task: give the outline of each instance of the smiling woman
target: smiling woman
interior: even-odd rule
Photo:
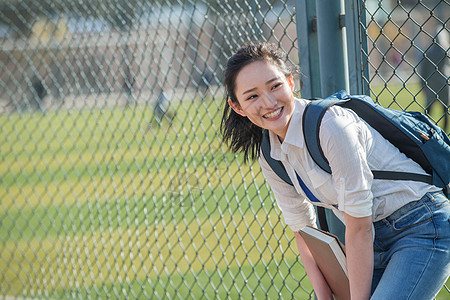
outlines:
[[[303,134],[303,114],[311,101],[294,97],[293,73],[284,63],[283,55],[270,44],[259,42],[246,45],[240,49],[229,59],[225,72],[225,97],[221,128],[224,140],[233,152],[244,152],[245,159],[258,159],[263,173],[273,192],[284,217],[285,223],[293,230],[304,267],[319,299],[332,299],[332,293],[305,242],[297,231],[308,225],[315,226],[314,204],[331,209],[346,225],[345,240],[351,299],[432,299],[440,289],[450,274],[450,222],[450,204],[440,188],[424,182],[384,180],[374,179],[371,170],[388,170],[421,174],[426,174],[420,166],[402,153],[349,109],[333,106],[324,113],[318,134],[323,152],[331,168],[331,174],[324,171],[315,163],[306,146]],[[293,184],[286,183],[274,172],[260,152],[263,130],[267,130],[270,142],[270,156],[281,163]]]
[[[293,74],[298,72],[299,68],[295,66],[288,66],[285,61],[287,56],[274,45],[267,43],[248,44],[249,45],[238,50],[229,60],[224,74],[225,92],[225,98],[229,105],[225,105],[221,125],[224,141],[230,145],[230,149],[234,152],[244,152],[244,160],[255,159],[259,156],[263,129],[274,129],[282,135],[287,128],[287,123],[292,113],[294,98],[293,92],[294,88]]]

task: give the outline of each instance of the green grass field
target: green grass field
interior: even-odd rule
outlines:
[[[162,123],[161,128],[149,125],[152,118],[152,108],[147,106],[0,115],[2,130],[0,137],[0,198],[0,294],[23,297],[80,298],[187,298],[284,298],[309,299],[312,289],[298,260],[292,233],[283,226],[282,218],[257,166],[244,166],[241,159],[227,153],[220,143],[219,128],[221,112],[221,100],[186,101],[173,105],[177,115],[172,127]],[[411,101],[410,92],[393,93],[403,109],[420,110],[420,103],[408,106]],[[393,95],[386,90],[378,89],[374,92],[386,101],[383,105],[389,105]],[[449,292],[442,291],[439,299],[448,299]]]

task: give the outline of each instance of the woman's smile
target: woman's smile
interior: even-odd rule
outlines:
[[[281,108],[276,109],[271,112],[268,113],[264,115],[263,114],[263,118],[270,120],[276,120],[282,116],[283,108],[284,107],[279,107]]]

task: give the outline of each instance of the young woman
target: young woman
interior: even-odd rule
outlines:
[[[224,76],[226,102],[223,114],[221,128],[224,140],[233,152],[243,152],[245,159],[258,159],[265,177],[271,187],[286,223],[294,231],[298,249],[307,273],[319,299],[332,299],[331,292],[298,231],[306,225],[315,226],[315,215],[312,203],[307,199],[297,180],[296,173],[324,206],[331,209],[345,222],[346,228],[345,238],[349,279],[352,299],[432,299],[444,284],[450,273],[450,203],[439,188],[421,182],[403,181],[373,180],[371,169],[378,169],[419,173],[425,173],[421,167],[401,153],[378,133],[349,110],[334,106],[326,112],[322,122],[319,136],[323,151],[332,169],[331,175],[321,170],[314,162],[306,149],[302,131],[302,114],[309,100],[297,99],[294,95],[293,70],[287,67],[283,54],[273,45],[261,42],[249,44],[238,50],[228,61]],[[268,130],[272,157],[282,162],[294,186],[288,185],[274,173],[260,152],[263,128]]]

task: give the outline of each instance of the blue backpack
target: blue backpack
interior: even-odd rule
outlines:
[[[319,131],[322,118],[328,108],[334,105],[338,105],[352,110],[365,121],[407,156],[416,161],[429,175],[383,170],[372,170],[375,179],[400,180],[409,180],[429,183],[441,188],[447,196],[450,190],[450,140],[444,131],[433,123],[422,113],[410,111],[401,111],[385,108],[375,103],[368,95],[348,95],[344,90],[324,99],[312,101],[307,105],[303,115],[303,130],[306,146],[315,163],[325,171],[331,174],[331,168],[321,148],[319,138]],[[262,150],[263,155],[270,166],[279,177],[292,186],[292,183],[282,163],[270,157],[270,144],[267,130],[263,131]]]

